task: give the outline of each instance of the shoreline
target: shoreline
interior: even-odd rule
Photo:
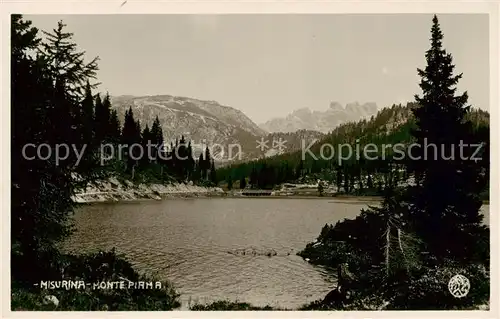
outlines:
[[[194,185],[191,183],[181,183],[159,184],[152,183],[148,184],[135,184],[127,180],[121,183],[115,176],[108,179],[93,183],[72,196],[73,202],[77,204],[129,202],[148,200],[162,200],[170,198],[188,198],[225,196],[225,192],[220,187],[203,187]]]
[[[316,200],[327,200],[333,203],[363,203],[372,204],[382,202],[383,196],[361,195],[346,195],[330,196],[308,195],[283,195],[253,196],[236,194],[231,192],[225,191],[218,187],[205,187],[182,184],[173,184],[169,185],[153,184],[147,185],[141,184],[135,187],[133,186],[117,191],[115,190],[105,191],[81,192],[74,195],[72,200],[77,204],[116,203],[129,203],[147,201],[159,201],[171,199],[213,198],[252,199],[293,199]],[[490,205],[489,200],[483,200],[483,205]],[[166,188],[166,190],[158,191],[157,188]]]
[[[228,191],[218,187],[204,187],[191,184],[193,183],[149,184],[135,184],[129,181],[121,182],[113,177],[107,180],[101,181],[86,187],[83,191],[76,193],[73,197],[73,201],[77,204],[110,203],[127,203],[152,200],[159,201],[172,199],[213,198],[219,198],[250,199],[254,198],[267,199],[293,199],[316,200],[328,200],[334,203],[361,203],[366,202],[367,204],[378,203],[383,200],[383,196],[363,195],[347,195],[343,194],[339,195],[326,194],[322,196],[315,194],[300,194],[280,195],[280,194],[261,196],[243,195],[236,191]],[[483,205],[489,205],[489,200],[483,200]]]
[[[130,203],[148,201],[160,201],[172,199],[217,198],[246,199],[267,199],[271,200],[276,199],[293,199],[316,200],[326,200],[337,203],[357,203],[361,202],[374,203],[380,202],[381,198],[376,198],[372,196],[348,196],[344,197],[320,196],[288,195],[258,196],[247,196],[233,195],[226,192],[222,193],[218,192],[201,192],[179,193],[167,193],[158,195],[154,194],[147,194],[143,196],[137,196],[125,198],[115,193],[103,193],[98,194],[104,198],[95,199],[91,198],[87,199],[86,197],[94,197],[96,194],[81,193],[76,195],[81,199],[74,202],[78,204],[113,203]]]

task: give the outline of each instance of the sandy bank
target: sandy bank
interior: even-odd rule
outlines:
[[[174,197],[188,197],[211,196],[222,196],[226,194],[220,187],[202,187],[190,184],[179,183],[175,184],[135,184],[129,181],[123,183],[112,177],[105,181],[100,181],[88,186],[73,196],[73,201],[77,203],[105,202],[116,201],[128,201],[146,199],[160,200],[165,198]]]

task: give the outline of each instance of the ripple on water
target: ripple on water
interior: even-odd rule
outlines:
[[[335,275],[321,267],[310,265],[295,254],[317,237],[325,223],[333,223],[342,219],[355,217],[367,203],[333,203],[328,200],[272,199],[213,199],[170,200],[129,204],[101,205],[86,206],[76,212],[74,220],[77,231],[66,243],[67,249],[77,252],[116,248],[118,252],[123,253],[139,270],[155,274],[161,278],[172,281],[180,293],[184,309],[188,302],[208,302],[222,299],[239,300],[262,306],[271,305],[288,308],[295,308],[305,303],[324,297],[335,285]],[[237,255],[229,253],[237,250],[276,251],[277,255],[270,257],[263,255]]]

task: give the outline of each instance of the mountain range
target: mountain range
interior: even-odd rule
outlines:
[[[361,104],[357,102],[349,103],[344,108],[339,102],[331,102],[329,108],[324,111],[312,111],[308,108],[301,108],[294,111],[285,117],[272,119],[260,125],[263,130],[271,132],[294,132],[298,130],[309,130],[318,131],[323,133],[327,133],[331,131],[340,124],[369,118],[377,113],[378,109],[376,104],[372,102]]]
[[[221,159],[244,160],[270,156],[299,149],[303,140],[307,143],[322,136],[340,124],[365,118],[375,114],[378,107],[373,103],[368,103],[361,105],[357,103],[350,103],[344,108],[338,103],[331,103],[330,108],[324,112],[312,111],[305,109],[297,110],[285,118],[272,120],[260,127],[241,111],[229,106],[222,105],[215,101],[202,100],[193,98],[168,95],[140,96],[122,95],[111,98],[112,108],[116,110],[121,121],[124,119],[125,113],[131,107],[135,118],[139,120],[143,128],[148,124],[150,128],[157,115],[162,126],[165,141],[172,141],[181,136],[192,142],[196,157],[206,145],[210,146],[217,144],[223,147],[214,147],[216,157]],[[238,144],[242,154],[236,158],[238,151]],[[285,142],[280,144],[280,139]],[[231,148],[232,154],[228,154]]]

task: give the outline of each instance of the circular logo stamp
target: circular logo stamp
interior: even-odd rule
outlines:
[[[461,298],[465,297],[468,293],[470,289],[470,282],[468,278],[462,275],[458,274],[451,278],[448,284],[448,288],[450,293],[455,297],[457,298]]]

